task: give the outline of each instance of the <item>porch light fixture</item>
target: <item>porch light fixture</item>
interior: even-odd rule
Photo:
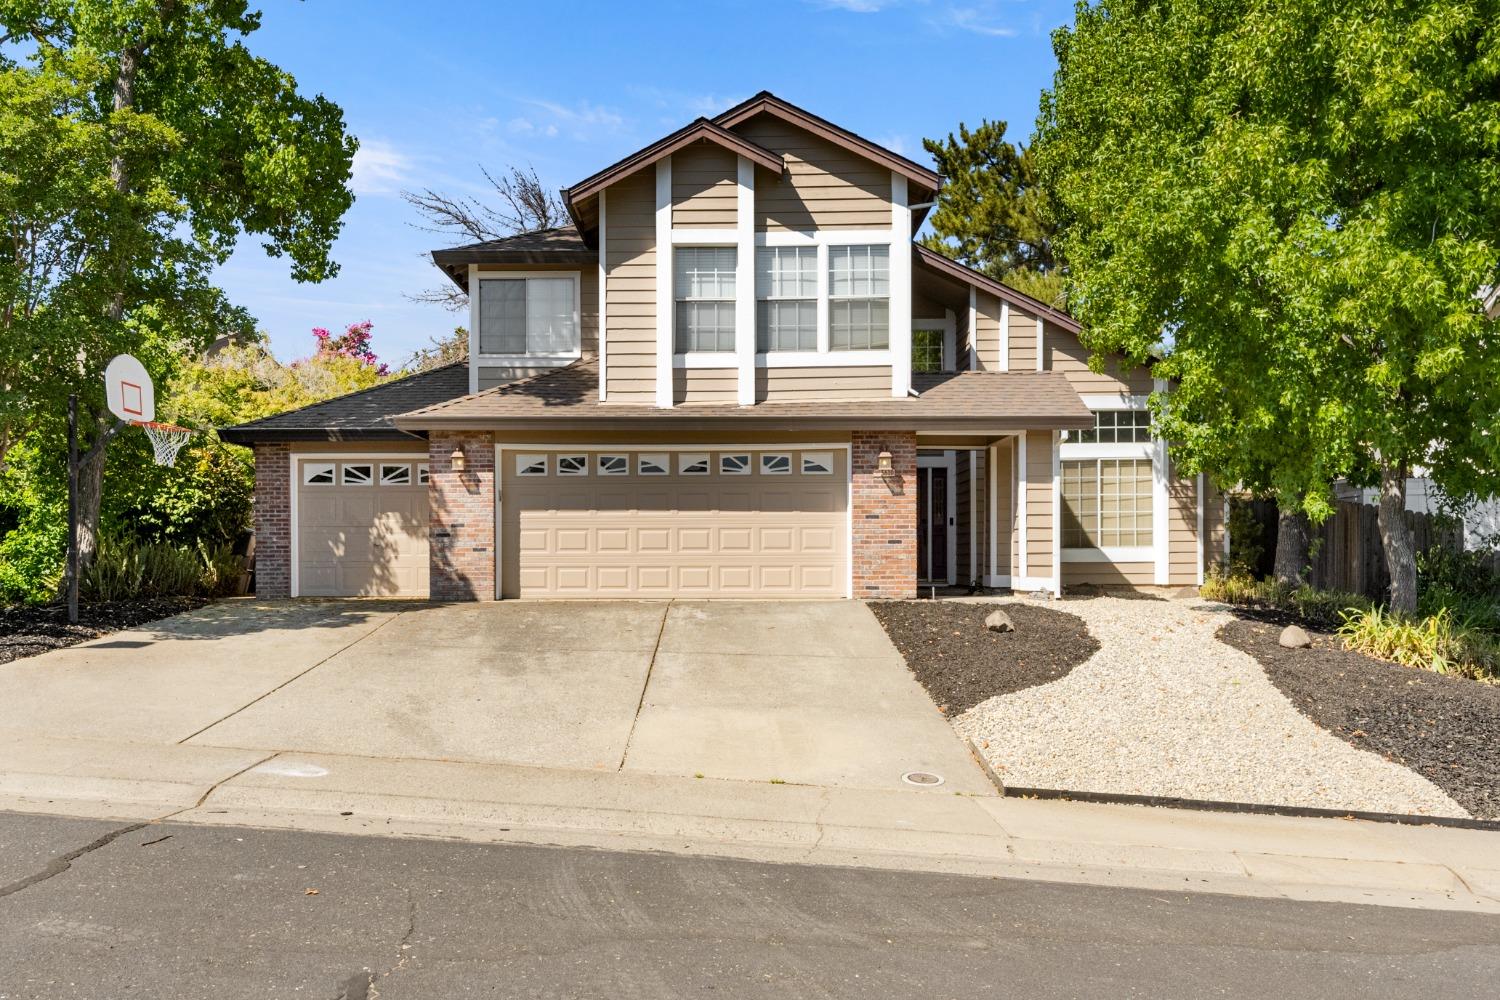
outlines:
[[[450,456],[450,462],[452,470],[460,473],[464,471],[466,466],[466,457],[461,447],[458,447],[453,450]]]
[[[883,448],[877,457],[877,472],[883,476],[889,476],[894,470],[892,452]]]

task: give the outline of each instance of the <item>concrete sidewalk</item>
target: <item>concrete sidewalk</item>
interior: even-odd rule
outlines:
[[[0,809],[70,815],[496,842],[551,844],[1004,877],[1300,899],[1500,913],[1500,832],[1008,799],[936,789],[889,790],[695,778],[644,773],[229,749],[181,743],[174,746],[15,734],[0,740]]]

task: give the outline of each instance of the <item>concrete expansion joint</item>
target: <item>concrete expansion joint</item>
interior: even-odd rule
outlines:
[[[638,701],[625,741],[617,771],[623,771],[627,761],[631,746],[644,704],[664,634],[667,621],[672,607],[675,602],[675,598],[667,601],[663,607],[660,622]]]

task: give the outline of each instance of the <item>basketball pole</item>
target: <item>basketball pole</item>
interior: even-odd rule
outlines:
[[[78,459],[77,436],[77,394],[70,394],[68,398],[68,539],[67,562],[68,588],[67,598],[69,623],[75,626],[78,622],[79,569],[78,546]]]

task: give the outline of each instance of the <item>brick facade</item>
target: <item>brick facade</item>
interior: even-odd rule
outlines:
[[[875,598],[905,599],[916,597],[917,565],[917,449],[915,432],[853,432],[851,449],[853,597],[866,599]],[[877,470],[878,455],[889,450],[893,460],[893,473],[883,477]]]
[[[257,443],[253,448],[255,475],[254,509],[255,551],[255,593],[260,598],[284,598],[290,595],[291,564],[290,447],[285,443]]]
[[[429,436],[430,572],[430,597],[435,600],[493,600],[495,596],[495,473],[493,436],[482,432],[434,432]],[[465,457],[464,472],[453,471],[452,452],[461,447]]]

